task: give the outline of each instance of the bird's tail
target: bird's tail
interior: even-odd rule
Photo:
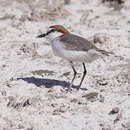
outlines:
[[[98,49],[98,51],[102,53],[102,54],[107,56],[112,55],[116,55],[112,52],[109,52],[104,50]]]
[[[99,49],[97,50],[103,54],[103,55],[110,56],[121,59],[122,61],[124,58],[124,57],[117,55],[113,52],[109,52],[104,50]]]

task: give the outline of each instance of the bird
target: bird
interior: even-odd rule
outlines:
[[[68,88],[69,91],[73,86],[74,81],[77,74],[77,72],[75,68],[73,63],[76,62],[80,62],[83,66],[83,75],[79,84],[75,87],[78,91],[80,89],[85,77],[87,73],[87,72],[86,68],[85,63],[90,63],[100,57],[104,56],[108,56],[113,53],[108,51],[102,50],[96,47],[96,46],[86,39],[80,36],[73,34],[67,30],[64,26],[60,25],[54,25],[50,26],[48,31],[46,33],[38,35],[37,38],[41,38],[46,37],[51,41],[51,44],[54,55],[55,55],[64,59],[68,61],[69,61],[70,64],[73,71],[73,77]]]

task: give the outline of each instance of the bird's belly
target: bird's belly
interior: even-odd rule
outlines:
[[[65,50],[61,53],[63,53],[65,59],[69,60],[70,61],[84,62],[91,62],[95,60],[100,56],[98,55],[94,55],[88,52],[82,51],[71,51]]]
[[[85,62],[91,62],[95,60],[99,57],[100,54],[99,54],[96,52],[92,50],[93,51],[83,51],[69,50],[65,49],[62,43],[55,40],[55,41],[52,42],[52,47],[54,55],[55,55],[70,61]]]

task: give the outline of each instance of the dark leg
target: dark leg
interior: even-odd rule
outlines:
[[[83,65],[84,70],[82,78],[80,83],[78,87],[77,86],[77,90],[79,90],[85,77],[87,72],[86,69],[84,62]]]
[[[73,65],[70,66],[72,67],[74,73],[73,78],[70,84],[69,89],[73,86],[73,83],[77,73]],[[72,64],[72,62],[70,63]]]

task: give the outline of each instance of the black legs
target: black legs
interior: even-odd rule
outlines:
[[[73,86],[73,83],[75,79],[77,73],[74,67],[72,62],[70,62],[71,64],[71,66],[73,70],[74,74],[71,82],[68,90],[71,91],[71,87]]]
[[[84,62],[83,65],[84,70],[83,75],[81,79],[81,81],[78,87],[77,88],[79,91],[79,87],[80,88],[85,77],[87,72],[86,69]]]
[[[82,62],[84,70],[83,75],[81,79],[80,83],[77,87],[76,89],[79,90],[82,84],[87,72],[86,69],[84,62],[83,64]],[[69,87],[69,90],[73,85],[73,83],[75,79],[77,73],[71,61],[71,66],[73,70],[74,73],[73,78]]]
[[[73,70],[74,73],[73,78],[71,82],[70,87],[72,87],[73,83],[77,73],[74,67],[75,66],[71,66]]]

